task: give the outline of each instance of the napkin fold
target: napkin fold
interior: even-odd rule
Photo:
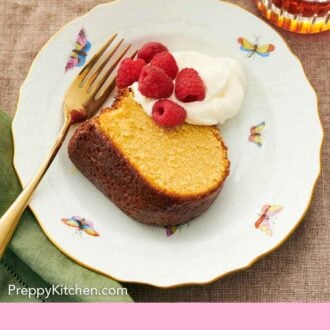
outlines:
[[[54,246],[43,233],[31,211],[27,208],[21,218],[15,234],[3,258],[0,262],[0,302],[39,302],[43,301],[56,302],[128,302],[132,301],[126,290],[118,282],[80,266],[67,257]],[[11,119],[6,113],[0,110],[0,217],[15,199],[21,190],[19,182],[12,164],[13,154],[13,145],[11,131]],[[39,295],[34,291],[39,290]]]

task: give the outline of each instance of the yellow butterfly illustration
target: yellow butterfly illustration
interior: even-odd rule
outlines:
[[[264,122],[260,122],[258,125],[251,127],[250,132],[249,141],[254,143],[258,146],[261,147],[263,142],[262,139],[262,133],[265,127],[265,122],[263,121]]]
[[[269,44],[259,45],[259,40],[257,37],[256,42],[255,44],[254,44],[245,38],[241,37],[239,39],[238,37],[238,42],[241,46],[240,48],[241,50],[249,53],[248,57],[252,57],[255,53],[262,57],[268,57],[272,51],[273,52],[275,50],[275,46],[273,44]]]

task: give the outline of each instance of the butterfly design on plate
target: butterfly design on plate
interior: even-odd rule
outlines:
[[[254,143],[258,146],[261,147],[263,143],[262,137],[262,133],[265,127],[265,121],[261,122],[258,125],[251,127],[250,132],[249,141]]]
[[[166,234],[167,237],[172,236],[176,231],[177,233],[177,230],[181,231],[181,230],[184,226],[188,226],[190,225],[189,221],[188,223],[177,225],[165,226]]]
[[[65,72],[77,66],[80,67],[84,65],[85,63],[86,58],[87,54],[91,47],[91,43],[87,40],[86,35],[85,28],[81,29],[78,35],[76,40],[75,47],[72,51],[69,59],[65,67]]]
[[[78,216],[73,216],[70,218],[63,218],[61,219],[63,223],[64,223],[68,226],[72,227],[76,229],[78,233],[85,232],[86,234],[96,237],[101,235],[97,232],[95,230],[92,222]]]
[[[283,208],[282,206],[278,205],[273,205],[265,204],[262,209],[262,213],[259,218],[255,223],[255,227],[263,232],[269,236],[272,236],[272,225],[270,219],[272,217],[273,217],[279,213]]]
[[[272,51],[273,52],[275,50],[275,46],[272,44],[267,44],[259,45],[259,38],[256,38],[256,42],[254,44],[245,38],[244,37],[240,37],[239,39],[238,37],[238,42],[241,46],[240,48],[241,50],[249,53],[247,57],[251,57],[257,54],[262,57],[268,57]]]
[[[173,235],[177,230],[179,226],[177,225],[173,225],[171,226],[165,226],[166,232],[166,236],[168,237]]]

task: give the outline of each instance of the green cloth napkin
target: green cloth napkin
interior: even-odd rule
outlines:
[[[39,301],[60,302],[131,302],[131,298],[117,282],[80,266],[72,261],[59,251],[44,235],[31,211],[27,209],[23,214],[16,232],[3,258],[0,262],[0,302],[35,302]],[[0,216],[2,215],[21,190],[16,174],[12,165],[13,153],[13,146],[11,132],[11,119],[7,114],[0,110]],[[41,289],[53,290],[54,295],[47,296],[47,292],[42,296],[32,295],[38,287],[41,295]],[[84,295],[82,291],[85,287],[95,292],[99,290],[97,295]],[[75,295],[57,295],[60,290],[79,293]],[[104,289],[111,294],[99,294]],[[19,295],[14,293],[14,287],[20,291]],[[26,296],[29,291],[32,297]]]

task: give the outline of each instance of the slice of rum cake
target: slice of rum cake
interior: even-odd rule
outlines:
[[[198,216],[208,209],[219,193],[223,183],[229,173],[229,161],[227,157],[227,150],[216,126],[206,126],[186,124],[170,129],[158,126],[135,101],[131,91],[125,90],[119,95],[111,108],[104,109],[100,115],[82,124],[75,132],[69,143],[68,151],[70,159],[81,172],[85,176],[114,203],[124,212],[132,218],[146,224],[163,225],[174,225],[186,222]]]

